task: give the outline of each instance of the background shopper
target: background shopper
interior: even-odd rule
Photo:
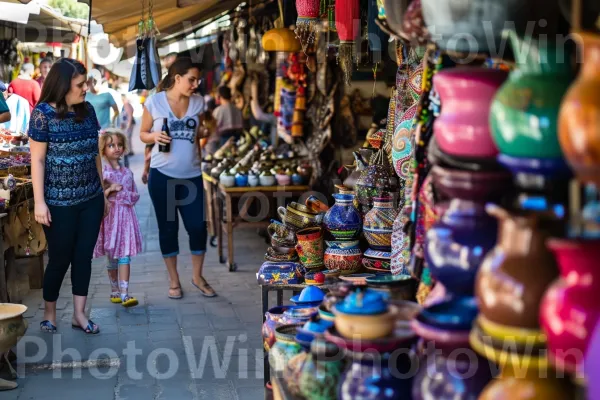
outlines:
[[[33,64],[29,63],[24,63],[19,76],[11,82],[8,89],[9,93],[14,93],[24,98],[29,102],[30,112],[40,100],[41,90],[39,83],[32,79],[35,68]]]

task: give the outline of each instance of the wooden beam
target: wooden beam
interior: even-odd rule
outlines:
[[[180,8],[184,8],[189,6],[198,4],[202,2],[204,2],[207,0],[177,0],[177,7]]]

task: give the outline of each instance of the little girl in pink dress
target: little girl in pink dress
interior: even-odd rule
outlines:
[[[110,300],[114,303],[120,303],[125,307],[132,307],[138,305],[138,300],[128,294],[131,258],[142,251],[142,238],[136,213],[134,207],[140,197],[135,184],[131,170],[120,165],[119,160],[127,152],[125,135],[119,131],[109,130],[100,137],[99,145],[101,154],[106,162],[103,168],[103,177],[106,189],[105,194],[110,202],[110,210],[108,214],[103,220],[98,239],[94,251],[94,257],[107,256],[108,260],[107,268],[112,290]]]

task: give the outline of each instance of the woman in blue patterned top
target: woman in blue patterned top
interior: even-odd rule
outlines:
[[[98,143],[99,124],[93,108],[85,99],[87,88],[86,68],[76,60],[61,59],[51,67],[42,91],[40,101],[31,114],[29,133],[31,140],[31,164],[36,221],[43,225],[47,239],[49,260],[44,275],[43,295],[45,302],[44,321],[39,325],[43,332],[56,332],[56,302],[65,275],[70,265],[74,308],[72,327],[94,334],[99,332],[99,327],[86,317],[85,309],[91,272],[91,262],[102,219],[108,207],[108,203],[104,194]]]

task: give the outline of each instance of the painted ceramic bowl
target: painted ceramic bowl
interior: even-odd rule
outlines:
[[[321,319],[334,323],[335,318],[334,314],[327,309],[324,304],[321,304],[318,309],[318,312]]]
[[[331,327],[325,333],[325,339],[333,343],[343,349],[355,352],[369,352],[389,353],[402,347],[404,343],[415,343],[416,336],[412,330],[407,330],[393,331],[392,334],[382,338],[372,340],[368,340],[362,337],[357,339],[347,338],[337,331],[335,327]]]
[[[369,249],[365,251],[365,257],[368,257],[373,259],[388,260],[388,262],[391,258],[391,252],[389,251],[383,251],[371,249]]]
[[[307,271],[305,275],[305,284],[310,285],[323,285],[325,282],[326,277],[325,276],[322,272],[318,271]]]
[[[325,242],[328,248],[330,248],[333,250],[344,250],[355,249],[359,247],[360,243],[360,241],[356,240],[354,241],[327,241]]]
[[[393,333],[395,326],[395,321],[397,314],[397,308],[394,306],[388,306],[388,310],[384,313],[367,315],[349,314],[339,311],[339,305],[334,308],[333,312],[335,316],[335,328],[344,338],[355,339],[372,340],[384,338]]]
[[[362,252],[359,248],[347,249],[339,249],[329,248],[325,251],[324,258],[324,262],[327,269],[332,270],[339,270],[341,275],[348,275],[359,271],[362,267],[361,260],[362,262]]]
[[[391,262],[390,260],[375,258],[368,257],[365,255],[362,260],[363,266],[369,270],[380,272],[390,272]]]
[[[303,276],[305,271],[301,264],[293,262],[274,262],[268,261],[262,264],[257,274],[258,283],[262,285],[267,284],[271,285],[282,284],[299,284],[303,282]]]

